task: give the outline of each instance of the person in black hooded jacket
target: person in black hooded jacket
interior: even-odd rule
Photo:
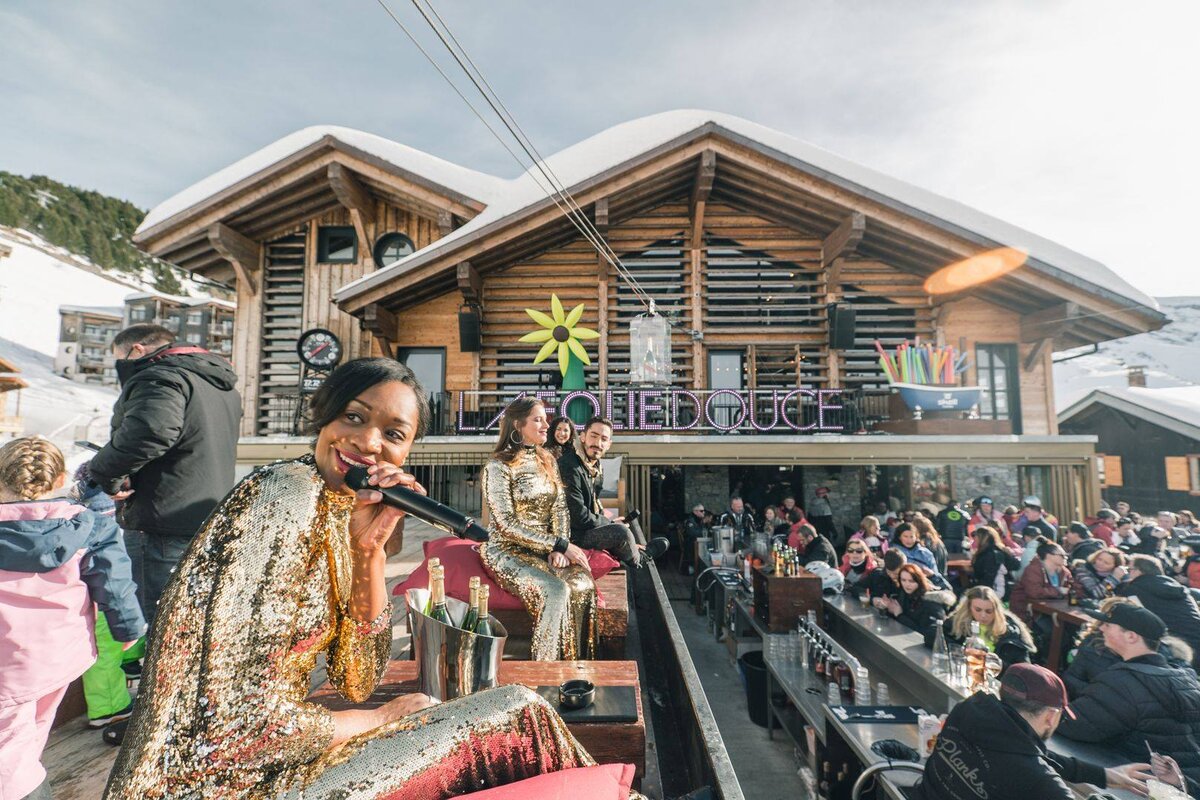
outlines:
[[[1153,556],[1135,555],[1130,558],[1129,575],[1131,579],[1116,588],[1115,593],[1119,596],[1137,598],[1142,605],[1162,619],[1166,625],[1169,633],[1185,641],[1195,651],[1200,651],[1200,608],[1189,589],[1163,573],[1161,562]]]
[[[152,629],[156,604],[174,567],[203,523],[233,485],[241,413],[241,399],[235,388],[236,375],[227,361],[197,346],[174,347],[174,335],[162,326],[141,324],[126,328],[115,336],[113,346],[121,392],[113,408],[111,440],[90,461],[91,482],[120,501],[117,520],[124,531],[144,614]]]
[[[1114,748],[1126,756],[1140,758],[1149,750],[1176,759],[1187,781],[1189,793],[1200,791],[1200,685],[1194,672],[1174,668],[1156,651],[1167,629],[1160,617],[1134,604],[1116,604],[1107,612],[1088,612],[1100,620],[1105,645],[1123,660],[1097,674],[1072,703],[1076,718],[1064,720],[1058,734],[1073,740],[1100,743]]]
[[[1076,796],[1067,783],[1089,783],[1105,788],[1136,788],[1139,794],[1145,794],[1145,782],[1150,776],[1147,764],[1132,764],[1107,769],[1050,751],[1046,744],[1063,718],[1071,714],[1062,682],[1049,670],[1032,664],[1019,664],[1002,677],[999,698],[981,690],[952,708],[924,768],[924,776],[911,795],[922,800],[1067,800]]]

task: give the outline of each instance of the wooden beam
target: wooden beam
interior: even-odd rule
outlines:
[[[1032,313],[1022,315],[1020,322],[1020,342],[1025,343],[1037,342],[1047,338],[1052,338],[1072,324],[1075,318],[1082,316],[1080,307],[1077,303],[1068,301],[1059,303]]]
[[[398,339],[399,325],[397,316],[376,302],[363,307],[361,322],[362,328],[380,340],[384,350],[389,356],[393,355],[392,350],[392,343]]]
[[[1041,357],[1044,349],[1048,344],[1052,342],[1052,338],[1048,337],[1037,341],[1024,361],[1023,368],[1024,372],[1029,372],[1036,364]]]
[[[465,302],[469,304],[482,305],[482,280],[478,272],[470,262],[464,261],[458,264],[456,269],[457,283]]]
[[[689,217],[692,221],[692,228],[690,236],[691,246],[694,250],[700,247],[703,235],[703,228],[706,206],[712,190],[716,172],[716,152],[711,150],[705,150],[701,154],[689,201]]]
[[[865,215],[859,212],[852,212],[838,227],[825,238],[822,244],[822,263],[827,266],[837,259],[853,253],[862,239],[865,232]]]
[[[331,162],[327,168],[327,174],[330,185],[340,204],[346,208],[349,212],[360,243],[359,252],[370,252],[371,243],[366,234],[366,221],[374,219],[375,205],[370,193],[354,175],[351,171],[339,162]]]
[[[453,214],[447,210],[439,210],[437,218],[437,224],[441,238],[449,235],[454,229]]]
[[[261,248],[257,243],[225,224],[219,222],[211,225],[208,229],[208,239],[214,250],[232,265],[239,281],[244,282],[252,294],[257,294],[257,285],[253,276],[259,269]]]
[[[607,197],[602,197],[597,199],[594,205],[594,226],[602,233],[606,232],[609,225],[609,201]]]

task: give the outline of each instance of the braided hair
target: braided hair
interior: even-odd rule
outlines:
[[[56,481],[65,473],[65,461],[62,453],[54,444],[43,438],[35,436],[15,439],[0,447],[0,487],[23,499],[34,500],[54,490]]]

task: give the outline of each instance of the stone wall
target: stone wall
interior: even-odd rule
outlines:
[[[956,499],[966,502],[984,494],[992,497],[998,509],[1002,509],[1008,504],[1020,506],[1021,498],[1019,484],[1018,469],[1016,465],[959,464],[951,466],[952,476],[952,484]]]
[[[698,503],[702,503],[706,509],[717,515],[721,514],[728,506],[730,491],[728,466],[719,465],[706,467],[698,466],[684,466],[685,513],[690,514],[692,507]]]

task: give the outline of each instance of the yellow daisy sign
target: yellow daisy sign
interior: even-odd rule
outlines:
[[[529,308],[525,309],[530,318],[541,327],[521,337],[518,341],[526,343],[544,343],[532,363],[538,364],[544,361],[557,350],[560,372],[566,378],[573,354],[582,365],[590,365],[590,359],[581,341],[600,338],[597,331],[577,325],[586,307],[581,302],[567,314],[556,293],[551,295],[551,315],[538,310]]]

